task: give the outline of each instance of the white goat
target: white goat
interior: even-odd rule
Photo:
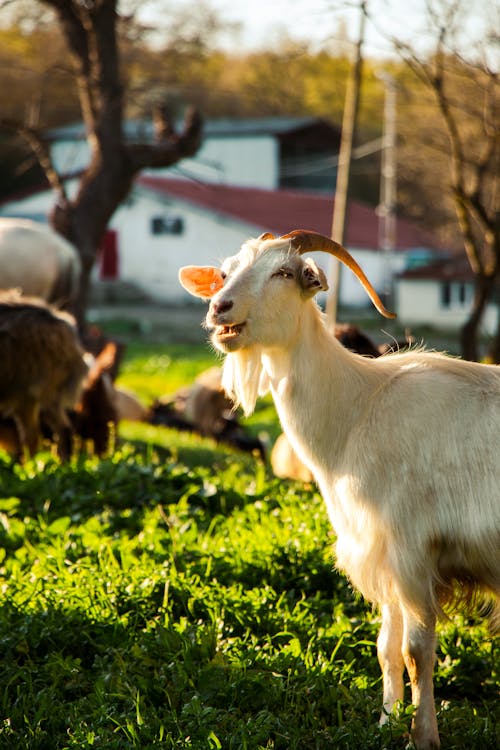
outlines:
[[[408,669],[415,708],[411,737],[419,750],[434,750],[440,746],[433,695],[436,620],[444,605],[485,595],[492,598],[491,615],[498,625],[500,582],[500,368],[461,361],[441,354],[418,351],[367,359],[347,351],[328,330],[313,296],[328,287],[325,276],[312,260],[300,257],[304,251],[322,250],[335,255],[355,272],[379,311],[390,318],[362,271],[343,247],[315,233],[299,230],[277,239],[268,234],[245,243],[238,254],[225,260],[221,269],[189,267],[180,270],[180,281],[191,294],[211,299],[206,325],[213,329],[212,342],[226,355],[224,383],[229,393],[250,413],[258,395],[270,388],[285,432],[301,460],[311,469],[321,489],[336,536],[336,561],[364,596],[381,607],[382,621],[377,650],[383,674],[382,724],[403,696],[403,670]]]
[[[18,288],[25,296],[36,296],[59,306],[67,306],[72,300],[77,292],[81,273],[81,260],[76,250],[70,243],[48,226],[25,219],[0,217],[0,289]]]

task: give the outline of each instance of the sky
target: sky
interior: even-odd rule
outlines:
[[[359,38],[360,20],[360,0],[203,0],[216,10],[220,18],[241,25],[238,32],[221,40],[222,46],[231,51],[270,48],[285,37],[310,40],[314,46],[334,49],[336,33],[340,23],[344,23],[349,38],[354,42]],[[365,26],[364,53],[371,57],[386,57],[393,52],[389,40],[393,36],[403,41],[409,41],[420,53],[429,48],[429,37],[426,33],[427,21],[426,5],[430,4],[438,7],[453,0],[365,0],[370,17]],[[481,11],[488,7],[488,24],[495,23],[492,19],[500,6],[499,0],[489,0],[489,3],[464,3],[469,15],[463,20],[463,38],[466,43],[480,37],[484,17]],[[195,7],[193,0],[167,0],[171,12],[178,8]],[[146,15],[155,4],[143,3]]]
[[[240,24],[240,30],[234,35],[221,40],[223,46],[229,50],[239,49],[243,50],[269,48],[287,36],[298,39],[307,39],[319,47],[335,43],[335,37],[340,23],[344,23],[349,38],[354,42],[359,38],[360,20],[359,0],[205,0],[209,6],[215,9],[221,19]],[[368,21],[365,28],[365,52],[370,56],[387,56],[391,48],[386,38],[392,36],[415,40],[424,38],[422,33],[425,28],[425,0],[366,0],[368,10],[374,21]],[[170,9],[196,6],[193,0],[169,0]],[[145,3],[146,13],[155,13],[154,3]]]
[[[335,44],[335,37],[340,23],[344,22],[349,39],[355,41],[359,38],[360,19],[359,2],[352,0],[350,9],[345,2],[329,0],[256,0],[247,3],[243,0],[213,0],[213,5],[221,9],[224,18],[242,22],[241,41],[243,47],[261,47],[280,39],[284,32],[291,36],[310,40],[316,45]],[[384,32],[389,33],[400,33],[403,25],[407,28],[410,17],[412,28],[416,30],[422,18],[421,8],[424,0],[367,0],[370,13],[376,15]],[[365,47],[368,54],[378,55],[386,54],[389,47],[387,42],[370,22],[365,26],[366,38]],[[404,24],[400,20],[404,17]]]

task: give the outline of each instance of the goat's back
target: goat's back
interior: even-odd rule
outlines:
[[[20,288],[26,296],[35,295],[52,302],[65,303],[75,294],[80,277],[81,263],[76,249],[61,236],[49,227],[29,220],[0,217],[0,289]]]
[[[433,354],[409,354],[383,356],[371,364],[386,375],[366,400],[363,416],[351,430],[333,477],[320,479],[338,537],[337,550],[339,563],[368,598],[386,602],[392,594],[382,588],[391,580],[398,580],[398,595],[413,603],[417,609],[430,601],[439,612],[439,599],[451,596],[455,580],[472,591],[476,586],[500,595],[500,368],[469,363]]]
[[[59,313],[38,301],[8,298],[3,295],[0,300],[0,404],[30,396],[46,403],[61,399],[65,406],[71,405],[78,394],[78,388],[87,369],[83,359],[83,353],[72,319],[63,313]]]

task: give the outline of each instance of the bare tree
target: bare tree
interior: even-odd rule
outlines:
[[[497,69],[489,62],[486,54],[466,55],[452,43],[455,33],[460,27],[462,4],[459,0],[443,0],[436,4],[428,3],[428,12],[435,38],[433,53],[425,56],[419,55],[407,45],[398,44],[399,49],[412,69],[433,95],[438,108],[447,134],[450,171],[449,186],[465,251],[475,278],[475,295],[470,315],[461,332],[462,353],[465,358],[474,360],[479,358],[478,330],[487,305],[495,297],[500,279],[500,83]],[[489,353],[495,362],[500,362],[500,315],[499,325]]]
[[[125,90],[121,71],[117,32],[118,20],[118,0],[39,0],[40,4],[53,10],[66,43],[75,80],[89,149],[89,163],[80,178],[77,193],[72,199],[68,196],[64,182],[51,161],[49,145],[40,130],[27,125],[4,121],[3,126],[17,130],[30,144],[43,168],[56,197],[50,220],[55,229],[75,244],[82,259],[83,275],[79,297],[75,302],[74,311],[82,329],[84,325],[88,298],[90,273],[96,258],[97,251],[110,218],[131,189],[135,176],[144,168],[168,167],[184,157],[193,155],[200,146],[202,125],[200,116],[194,111],[188,112],[181,132],[176,132],[163,105],[158,107],[153,118],[155,134],[154,142],[127,142],[124,135],[123,121]]]

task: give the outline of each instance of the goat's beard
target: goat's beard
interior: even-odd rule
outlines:
[[[222,386],[230,398],[234,401],[236,406],[241,405],[246,416],[253,413],[258,396],[264,394],[268,389],[266,385],[267,379],[263,370],[260,351],[254,348],[250,349],[245,348],[226,355],[223,369]]]

